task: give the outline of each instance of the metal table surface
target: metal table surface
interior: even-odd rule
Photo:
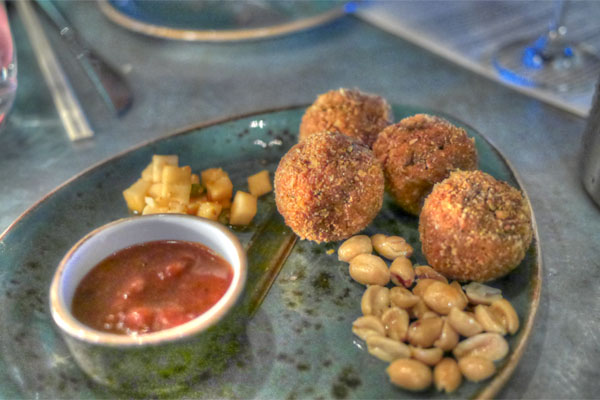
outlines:
[[[93,47],[126,72],[135,94],[134,107],[120,120],[111,115],[64,50],[58,49],[97,135],[92,140],[74,143],[68,140],[21,24],[12,8],[10,18],[18,52],[19,84],[16,103],[0,136],[0,231],[9,227],[10,223],[47,193],[82,170],[135,145],[192,124],[243,113],[312,102],[317,94],[339,87],[355,87],[385,96],[390,102],[423,106],[458,117],[485,135],[503,153],[518,172],[529,195],[538,224],[543,260],[543,291],[536,324],[524,357],[498,398],[597,398],[600,387],[600,299],[595,288],[600,279],[600,211],[585,193],[580,182],[579,165],[584,120],[463,69],[350,15],[321,27],[288,36],[259,41],[216,44],[174,42],[141,36],[111,24],[90,1],[58,4]]]

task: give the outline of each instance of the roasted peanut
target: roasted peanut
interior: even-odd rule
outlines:
[[[392,260],[400,256],[409,257],[413,254],[413,248],[402,237],[396,236],[388,236],[381,234],[376,234],[371,237],[373,247],[377,253],[386,258]]]
[[[433,311],[427,310],[429,311],[425,311],[418,319],[423,319],[440,317],[440,315]]]
[[[390,267],[391,280],[395,285],[402,286],[409,288],[413,285],[415,278],[415,272],[409,259],[401,256],[396,258],[391,264]]]
[[[350,276],[356,281],[362,284],[369,285],[379,285],[384,286],[390,281],[390,272],[384,260],[377,256],[370,254],[359,254],[350,261],[349,270]]]
[[[437,280],[431,279],[421,279],[417,281],[417,283],[413,289],[413,293],[418,296],[422,298],[426,289],[432,284],[438,282]]]
[[[429,285],[425,290],[422,297],[428,307],[434,311],[445,315],[450,312],[451,308],[455,307],[462,310],[467,304],[461,294],[452,286],[446,283],[436,281]]]
[[[509,334],[514,334],[518,331],[519,327],[519,319],[517,314],[511,303],[505,299],[501,299],[492,303],[490,310],[500,318],[504,327]]]
[[[404,309],[409,309],[416,305],[420,300],[420,298],[407,289],[401,286],[397,286],[390,289],[390,301],[392,305]]]
[[[445,351],[449,351],[453,349],[457,345],[459,341],[459,335],[449,323],[446,317],[442,318],[444,322],[443,324],[441,333],[439,337],[434,343],[433,345]]]
[[[410,324],[408,332],[408,340],[411,345],[425,348],[433,346],[434,341],[438,339],[441,333],[443,325],[442,319],[438,317],[432,318],[417,320]]]
[[[434,368],[433,375],[435,385],[438,391],[444,391],[447,393],[452,393],[462,384],[462,375],[457,362],[452,358],[448,357],[441,360]]]
[[[411,308],[409,314],[411,318],[416,319],[420,319],[429,312],[431,312],[431,311],[427,306],[423,300],[419,298],[419,299],[416,305]]]
[[[390,362],[402,358],[410,358],[411,352],[406,344],[383,336],[376,335],[372,335],[366,338],[366,342],[369,353],[383,361]]]
[[[488,360],[495,361],[502,359],[507,355],[509,348],[507,341],[500,334],[494,333],[482,333],[466,339],[462,341],[454,348],[453,353],[457,359],[467,356],[476,356],[488,359]]]
[[[487,306],[480,304],[475,307],[475,317],[482,327],[486,332],[491,332],[498,333],[504,335],[506,334],[506,329],[499,315],[497,315]]]
[[[502,335],[517,332],[519,328],[519,318],[513,306],[503,298],[499,289],[473,282],[462,287],[458,281],[449,282],[443,275],[427,265],[413,266],[409,258],[413,250],[402,237],[377,234],[369,238],[364,235],[357,235],[345,241],[338,250],[338,258],[342,261],[348,261],[350,274],[355,281],[368,286],[361,299],[361,309],[364,315],[353,322],[352,332],[365,341],[370,354],[384,361],[391,363],[386,370],[392,383],[405,389],[414,391],[425,390],[434,380],[437,390],[452,393],[461,385],[463,375],[470,381],[478,382],[488,378],[495,373],[494,361],[504,358],[509,352],[508,343]],[[374,250],[383,257],[393,260],[389,268],[381,257],[370,253]],[[443,356],[450,350],[456,359]],[[396,286],[390,289],[385,287],[391,280]],[[468,338],[459,343],[461,335]]]
[[[409,316],[406,310],[396,307],[391,307],[384,312],[381,317],[381,320],[384,325],[387,336],[392,339],[399,341],[405,341],[407,337],[409,322]]]
[[[431,366],[435,366],[443,357],[444,352],[439,348],[435,347],[429,348],[424,348],[412,346],[409,346],[410,352],[412,358],[422,362],[427,365]]]
[[[360,254],[371,254],[373,249],[372,245],[371,240],[368,236],[364,235],[357,235],[348,239],[342,243],[338,250],[338,259],[341,261],[349,262],[356,256]]]
[[[362,297],[361,304],[361,308],[363,315],[373,315],[378,317],[382,315],[384,311],[388,309],[390,304],[389,291],[387,287],[376,285],[370,285],[365,291]]]
[[[458,281],[453,281],[449,284],[453,287],[458,291],[463,298],[466,304],[467,303],[468,305],[469,301],[468,298],[464,292],[463,288],[462,287]]]
[[[432,373],[430,368],[426,365],[419,361],[411,359],[398,359],[391,363],[386,370],[392,383],[407,390],[414,391],[420,391],[428,388],[432,382]]]
[[[379,318],[372,315],[360,317],[353,322],[352,331],[355,335],[364,340],[365,340],[372,335],[376,335],[385,336],[385,328],[382,322]]]
[[[448,282],[447,278],[429,266],[424,265],[420,266],[415,266],[415,273],[416,277],[420,280],[425,279],[432,279],[440,281],[445,283],[449,283]]]
[[[475,317],[466,312],[462,311],[457,308],[452,308],[449,313],[447,319],[450,324],[454,330],[458,333],[463,336],[468,337],[475,335],[483,331],[483,329]]]
[[[496,288],[491,287],[477,282],[471,282],[464,286],[465,293],[469,300],[473,304],[482,304],[489,305],[498,300],[502,298],[501,290]]]
[[[478,382],[486,379],[490,377],[495,373],[496,369],[492,361],[482,357],[474,356],[467,356],[459,359],[458,364],[460,370],[467,380],[474,382]]]

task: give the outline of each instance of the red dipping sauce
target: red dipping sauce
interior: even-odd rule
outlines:
[[[229,263],[209,248],[199,243],[180,241],[153,241],[132,246],[116,252],[95,266],[82,280],[76,290],[72,304],[73,315],[81,322],[95,329],[118,334],[137,335],[164,330],[188,322],[208,310],[224,295],[231,283],[234,271]]]

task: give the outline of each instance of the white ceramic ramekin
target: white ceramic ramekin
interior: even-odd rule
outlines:
[[[176,390],[180,384],[211,366],[207,359],[208,352],[213,357],[219,346],[229,340],[235,340],[235,329],[224,322],[235,307],[245,286],[247,271],[246,255],[236,236],[220,223],[196,217],[174,214],[160,214],[122,219],[93,230],[72,247],[59,264],[50,288],[50,307],[52,315],[74,357],[83,370],[96,381],[109,386],[144,393],[168,393]],[[187,323],[165,330],[137,336],[121,335],[94,330],[75,319],[71,312],[71,303],[78,284],[91,269],[112,253],[135,244],[158,240],[182,240],[203,243],[227,260],[233,269],[233,278],[229,288],[218,302],[206,312]]]

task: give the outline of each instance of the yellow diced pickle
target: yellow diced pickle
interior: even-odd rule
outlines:
[[[152,183],[149,188],[147,192],[148,196],[150,196],[154,198],[159,198],[162,194],[162,183],[158,182],[160,183]]]
[[[167,208],[168,208],[166,212],[168,213],[185,214],[186,214],[186,205],[181,203],[177,201],[170,201]]]
[[[263,170],[247,178],[249,190],[252,195],[259,197],[263,195],[272,191],[272,185],[269,176],[268,170]]]
[[[200,204],[197,215],[201,217],[216,221],[218,218],[222,210],[222,205],[217,202],[204,202]]]
[[[201,184],[197,183],[192,183],[190,197],[197,197],[201,196],[204,192],[204,188]]]
[[[169,199],[178,201],[182,204],[188,204],[190,199],[191,185],[187,184],[162,184],[162,189],[161,196]]]
[[[213,181],[206,184],[207,193],[209,200],[213,201],[229,199],[231,198],[233,191],[233,185],[231,181],[228,176],[222,176]]]
[[[192,215],[197,215],[199,208],[202,203],[206,201],[207,200],[203,200],[199,197],[195,197],[197,198],[191,198],[189,203],[187,204],[186,209],[186,213]]]
[[[221,168],[211,168],[201,171],[201,177],[202,183],[205,187],[209,182],[213,182],[220,178],[224,176],[228,177],[228,174]]]
[[[133,211],[138,213],[142,212],[145,205],[145,199],[146,195],[151,183],[140,179],[123,191],[123,195],[127,204],[128,208]]]
[[[251,194],[241,191],[237,191],[232,204],[230,212],[230,224],[235,225],[248,225],[257,213],[257,198]]]
[[[165,165],[169,165],[176,166],[178,165],[178,155],[153,155],[152,166],[153,164],[153,182],[162,182],[162,171]]]
[[[143,215],[165,213],[168,211],[168,208],[166,207],[154,205],[147,204],[144,208],[142,212]]]
[[[152,162],[142,171],[141,175],[141,179],[148,182],[153,182],[153,164]]]
[[[180,167],[171,165],[164,165],[162,173],[162,178],[161,182],[164,184],[186,184],[191,185],[191,167],[187,166]]]

